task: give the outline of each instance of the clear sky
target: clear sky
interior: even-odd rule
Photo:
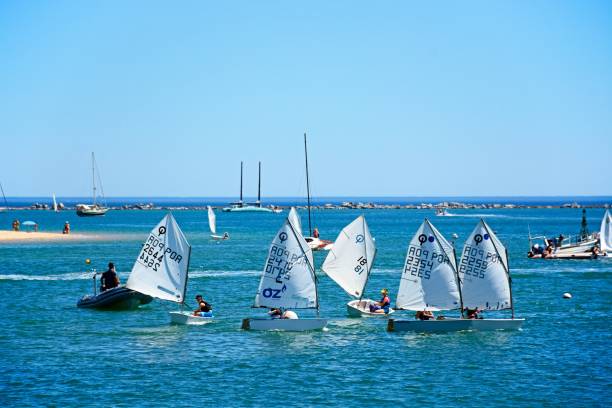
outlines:
[[[237,196],[240,159],[246,162],[245,194],[256,194],[257,160],[264,162],[263,193],[268,196],[297,196],[305,194],[302,134],[308,132],[313,193],[318,196],[523,195],[612,195],[612,1],[313,1],[303,2],[281,1],[19,1],[0,1],[0,181],[9,196],[84,196],[90,192],[90,152],[95,150],[107,196]]]

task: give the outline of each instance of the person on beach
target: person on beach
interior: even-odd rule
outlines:
[[[70,232],[70,226],[68,221],[66,221],[63,228],[62,234],[69,234]]]
[[[13,230],[15,231],[19,231],[20,227],[20,223],[19,220],[15,219],[12,224]]]
[[[391,302],[388,296],[388,289],[385,288],[381,290],[382,299],[378,302],[370,303],[369,308],[371,313],[384,313],[388,315]]]
[[[197,309],[193,311],[193,315],[195,316],[208,317],[212,317],[212,305],[204,300],[202,296],[198,294],[195,299],[198,305]]]
[[[415,315],[415,318],[419,320],[434,320],[435,318],[433,312],[425,310],[421,311],[417,311]]]
[[[120,285],[120,281],[115,269],[114,263],[110,262],[108,265],[108,270],[102,274],[101,281],[101,291],[105,291],[116,287]]]

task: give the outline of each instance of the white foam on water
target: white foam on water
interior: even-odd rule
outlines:
[[[0,280],[27,281],[56,281],[79,280],[92,279],[92,272],[73,272],[71,273],[60,274],[46,275],[34,275],[12,274],[0,275]]]

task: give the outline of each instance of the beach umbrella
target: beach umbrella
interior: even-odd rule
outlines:
[[[25,221],[20,224],[23,226],[34,226],[37,224],[33,221]]]

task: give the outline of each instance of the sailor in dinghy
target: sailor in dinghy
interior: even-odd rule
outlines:
[[[204,324],[212,321],[211,317],[194,316],[192,312],[183,311],[188,278],[188,273],[191,251],[191,247],[186,238],[172,214],[168,213],[151,231],[134,265],[126,286],[129,288],[159,299],[179,303],[182,311],[170,312],[171,323],[178,324]]]
[[[393,312],[391,308],[385,306],[384,301],[388,293],[384,293],[381,302],[377,302],[371,299],[363,299],[363,293],[373,266],[376,253],[376,248],[374,240],[371,235],[364,216],[359,216],[341,231],[322,265],[321,269],[346,292],[355,299],[347,303],[347,314],[352,317],[371,316],[380,316],[384,317]]]
[[[485,222],[481,220],[467,240],[464,246],[461,262],[458,269],[454,249],[426,219],[411,242],[398,294],[398,308],[420,311],[426,310],[430,311],[460,309],[462,314],[461,318],[449,318],[430,320],[389,320],[388,331],[446,332],[466,330],[478,330],[482,331],[512,329],[519,329],[525,319],[515,319],[512,300],[506,250]],[[512,319],[464,318],[463,314],[464,308],[471,310],[495,310],[512,309]]]
[[[249,330],[274,330],[295,331],[318,330],[323,329],[327,324],[327,320],[318,317],[319,307],[317,288],[317,279],[315,274],[312,251],[304,239],[292,213],[293,208],[284,223],[273,239],[261,278],[253,307],[284,310],[283,318],[248,318],[242,320],[242,329]],[[317,309],[317,318],[296,318],[297,314],[286,309]]]

